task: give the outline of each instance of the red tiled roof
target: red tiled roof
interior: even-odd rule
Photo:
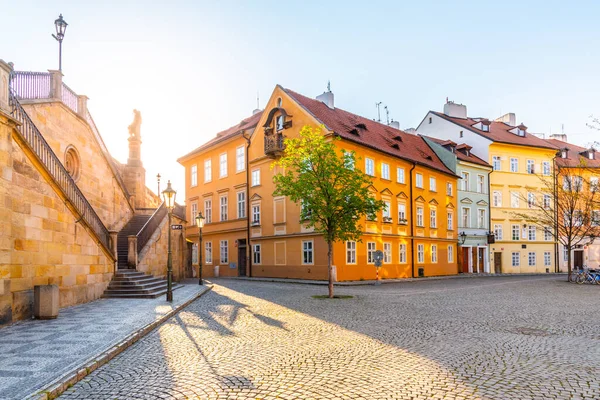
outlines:
[[[357,115],[336,107],[331,109],[321,101],[307,97],[288,89],[283,90],[330,130],[344,139],[375,149],[393,156],[435,169],[448,174],[455,175],[452,171],[448,169],[422,138]]]
[[[448,145],[454,145],[457,151],[455,153],[458,159],[464,161],[488,167],[492,167],[487,162],[480,158],[475,155],[470,151],[468,156],[460,151],[457,150],[464,148],[472,149],[472,147],[464,143],[458,145],[450,140],[444,139],[440,139],[428,136],[420,135],[443,146]]]
[[[430,112],[442,118],[455,123],[493,141],[497,142],[535,147],[555,149],[555,146],[540,138],[528,132],[523,138],[508,131],[517,128],[515,126],[511,126],[503,122],[492,121],[490,125],[489,132],[485,132],[473,126],[478,123],[478,122],[471,118],[463,118],[451,117],[439,112],[432,111]]]
[[[560,167],[579,167],[584,165],[589,168],[600,168],[600,155],[597,151],[594,161],[579,154],[589,149],[569,143],[554,139],[547,139],[546,141],[559,149],[568,149],[567,158],[556,157],[556,164]]]
[[[262,115],[263,111],[260,111],[253,115],[244,119],[238,124],[220,132],[213,138],[199,147],[179,158],[178,161],[181,161],[186,158],[192,155],[200,152],[210,147],[215,144],[241,134],[244,130],[255,128]]]

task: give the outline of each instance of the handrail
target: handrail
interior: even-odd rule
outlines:
[[[77,114],[78,112],[78,95],[64,83],[61,83],[63,87],[61,91],[61,101],[70,109]]]
[[[65,197],[67,198],[86,225],[93,231],[100,243],[108,254],[112,254],[111,245],[110,233],[78,187],[59,159],[48,144],[21,105],[11,89],[9,92],[9,100],[11,108],[11,115],[22,124],[17,129],[25,143],[35,155],[41,164],[52,177],[54,181],[58,186]]]
[[[137,234],[137,251],[138,255],[142,250],[149,240],[159,226],[164,217],[167,213],[167,209],[163,201],[159,207],[147,221]]]
[[[18,71],[13,71],[11,74],[11,87],[14,89],[16,98],[20,100],[25,99],[45,99],[50,98],[51,88],[51,77],[50,73],[42,72]]]

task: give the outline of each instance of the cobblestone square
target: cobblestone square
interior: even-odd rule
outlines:
[[[353,299],[335,300],[313,299],[312,295],[327,293],[325,286],[228,280],[214,280],[214,289],[107,364],[61,395],[66,399],[471,399],[600,399],[600,325],[597,313],[600,287],[568,284],[563,276],[510,276],[436,280],[369,286],[337,287],[335,293],[354,295]]]

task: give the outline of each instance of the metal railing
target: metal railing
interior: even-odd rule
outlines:
[[[264,153],[267,155],[278,155],[282,153],[285,147],[284,144],[284,139],[283,134],[279,133],[269,135],[265,135],[264,140]]]
[[[153,214],[144,225],[137,234],[137,253],[139,254],[147,243],[156,230],[159,226],[161,222],[167,214],[167,209],[163,201],[160,206]]]
[[[78,113],[78,95],[71,89],[67,85],[63,83],[61,93],[61,99],[64,104],[69,108],[76,113]]]
[[[51,176],[62,192],[85,223],[95,234],[99,242],[105,249],[108,254],[112,254],[110,234],[105,226],[65,168],[20,104],[12,90],[9,92],[9,98],[11,109],[11,115],[22,124],[16,129],[21,135],[23,140]]]
[[[40,72],[18,71],[13,71],[11,75],[11,86],[15,93],[17,99],[45,99],[50,98],[51,90],[51,77],[50,73]]]

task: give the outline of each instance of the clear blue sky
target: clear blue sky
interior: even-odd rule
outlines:
[[[600,2],[590,1],[439,1],[341,2],[311,1],[291,2],[271,1],[98,1],[4,1],[0,58],[14,62],[17,70],[43,71],[57,68],[58,45],[50,35],[54,31],[53,22],[61,12],[69,24],[63,46],[63,79],[75,92],[90,96],[89,107],[112,154],[123,162],[127,157],[127,131],[134,107],[142,111],[143,155],[150,187],[154,189],[156,172],[174,181],[174,188],[183,193],[183,170],[175,160],[227,127],[236,124],[256,107],[256,95],[259,91],[261,109],[277,83],[309,96],[315,96],[323,92],[329,79],[337,106],[373,119],[376,115],[375,102],[384,102],[403,129],[416,126],[428,110],[441,110],[446,98],[468,105],[469,115],[493,118],[510,111],[533,132],[558,133],[563,123],[570,141],[581,145],[591,142],[596,134],[585,126],[590,114],[600,114],[598,73],[600,62],[598,14]]]

